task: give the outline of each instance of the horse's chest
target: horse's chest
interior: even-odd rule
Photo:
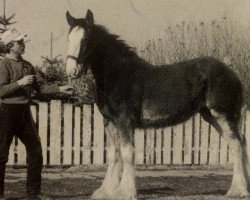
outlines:
[[[112,113],[108,106],[106,105],[102,106],[98,106],[99,108],[99,110],[104,117],[108,119],[111,118],[112,114]]]

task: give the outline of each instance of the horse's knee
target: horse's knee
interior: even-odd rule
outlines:
[[[132,146],[133,145],[126,144],[128,145],[121,145],[121,153],[122,161],[125,163],[131,163],[133,162],[134,150]]]
[[[110,146],[109,148],[108,146],[107,154],[107,158],[109,163],[112,164],[110,163],[115,163],[119,161],[120,157],[120,153],[119,152],[115,146]]]

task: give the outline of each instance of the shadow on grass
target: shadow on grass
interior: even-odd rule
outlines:
[[[140,195],[144,195],[159,194],[169,194],[170,190],[172,193],[174,190],[175,189],[165,186],[167,187],[159,187],[144,189],[138,189],[138,194]]]
[[[207,191],[202,193],[200,194],[202,195],[226,195],[227,191],[227,190],[222,189],[218,189],[216,190]]]

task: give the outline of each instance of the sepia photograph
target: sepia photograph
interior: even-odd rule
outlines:
[[[244,0],[59,0],[0,0],[0,200],[47,200],[51,199],[71,200],[179,200],[250,199],[250,1]]]

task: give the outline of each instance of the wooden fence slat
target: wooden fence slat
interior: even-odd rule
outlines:
[[[53,100],[52,99],[50,106],[51,106],[50,109],[50,164],[53,165],[60,165],[61,159],[61,117],[61,101]]]
[[[83,165],[87,165],[91,164],[91,105],[83,105],[83,142],[82,163]]]
[[[172,141],[171,143],[172,133],[172,128],[170,127],[168,127],[163,129],[163,140],[164,138],[163,145],[163,164],[171,164],[171,147]]]
[[[193,131],[193,121],[194,120],[190,119],[183,125],[185,126],[185,130],[184,145],[184,164],[192,164],[192,147]]]
[[[61,108],[61,101],[52,100],[50,104],[50,116],[48,113],[48,103],[40,102],[38,107],[34,105],[31,106],[31,113],[35,123],[38,123],[38,128],[43,150],[44,165],[50,164],[51,165],[72,165],[70,164],[78,165],[82,164],[87,165],[93,164],[104,165],[104,154],[105,150],[104,143],[104,131],[103,118],[95,104],[94,107],[94,116],[92,116],[92,110],[91,105],[83,105],[83,118],[81,118],[81,108],[68,104],[64,104],[64,114],[62,117]],[[150,165],[159,164],[206,164],[213,165],[233,163],[233,155],[228,145],[227,141],[219,136],[215,129],[202,119],[199,114],[192,119],[182,124],[172,127],[168,127],[161,129],[136,129],[134,134],[135,156],[135,164],[146,164]],[[24,146],[18,138],[18,146],[15,146],[15,138],[11,145],[9,153],[9,160],[7,165],[26,165],[26,151]],[[247,147],[249,153],[250,151],[250,144],[248,144],[250,140],[250,112],[247,112],[245,126]],[[61,155],[61,120],[64,119],[64,132],[63,136],[64,144],[62,149],[64,154]],[[48,147],[47,138],[48,140],[48,119],[50,119],[50,147]],[[47,153],[49,149],[50,163],[47,163]],[[15,154],[17,154],[17,161],[15,164]],[[75,109],[75,114],[73,117],[73,109]],[[81,131],[81,119],[83,127]],[[63,159],[63,163],[61,163],[61,156]],[[146,138],[146,147],[145,144],[145,136]],[[72,150],[74,155],[72,158]],[[72,123],[74,118],[74,124]],[[93,163],[91,162],[93,157]]]
[[[194,164],[199,164],[200,162],[200,114],[198,114],[194,116],[194,127],[193,125],[194,133]]]
[[[218,132],[216,131],[214,127],[211,126],[210,141],[209,158],[209,164],[214,165],[218,165],[219,163],[219,137],[220,137]]]
[[[79,165],[80,163],[80,145],[81,137],[80,133],[81,127],[81,108],[77,107],[75,109],[75,116],[74,114],[75,121],[74,128],[75,126],[74,131],[74,165]]]
[[[39,136],[41,140],[42,149],[43,155],[43,164],[45,165],[49,164],[47,162],[47,152],[48,146],[47,142],[48,132],[48,104],[44,102],[40,102],[39,105],[39,121],[38,128]]]
[[[148,165],[152,165],[154,164],[155,152],[154,141],[155,143],[155,129],[151,128],[150,128],[146,130],[146,164]]]
[[[182,152],[183,148],[182,150],[183,142],[183,124],[179,124],[173,127],[173,164],[182,164]]]
[[[202,119],[201,122],[201,130],[200,128],[201,139],[200,156],[200,164],[208,164],[208,147],[209,131],[209,124],[205,121]]]
[[[155,149],[156,155],[156,163],[154,164],[162,164],[162,160],[161,162],[162,158],[162,129],[157,129],[156,132],[156,145]]]
[[[63,150],[63,164],[66,165],[71,165],[72,163],[72,126],[73,108],[71,104],[64,104],[64,130],[63,139],[64,143]]]
[[[93,164],[101,165],[104,164],[104,129],[103,118],[97,106],[95,104],[94,106],[94,139],[93,143],[94,143],[93,149],[94,155],[93,160]]]
[[[144,164],[144,136],[145,134],[144,129],[136,129],[135,132],[134,138],[135,154],[135,164],[140,165]]]

